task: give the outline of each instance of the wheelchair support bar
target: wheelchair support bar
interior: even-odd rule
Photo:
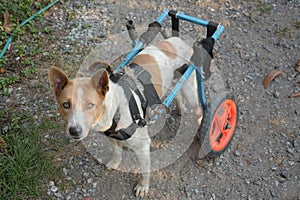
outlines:
[[[115,69],[113,72],[113,73],[117,73],[121,68],[129,64],[132,59],[141,51],[145,44],[144,43],[148,44],[149,43],[153,40],[155,36],[159,33],[161,29],[161,25],[164,20],[168,15],[169,10],[165,10],[158,18],[157,21],[150,24],[146,32],[141,35],[140,39],[133,40],[134,41],[134,45],[133,49],[129,52],[124,61],[119,64]],[[132,30],[132,26],[130,24],[130,30]],[[129,37],[132,39],[131,36]]]
[[[210,21],[205,20],[191,16],[184,14],[184,13],[173,10],[170,10],[168,13],[172,20],[172,34],[177,31],[177,35],[173,35],[173,36],[177,36],[179,35],[178,30],[179,32],[179,23],[178,19],[184,20],[190,22],[194,24],[200,25],[206,27],[207,27],[207,38],[210,37],[212,37],[215,41],[220,37],[224,30],[224,26],[223,26],[220,24]]]
[[[134,47],[128,54],[125,59],[120,65],[116,67],[113,73],[115,73],[128,64],[129,64],[132,59],[141,51],[145,44],[149,44],[160,31],[162,22],[164,21],[167,16],[171,16],[172,20],[172,30],[173,28],[172,35],[175,36],[179,36],[179,19],[180,19],[196,24],[207,27],[207,37],[212,37],[216,41],[220,37],[224,30],[224,26],[216,23],[204,20],[190,16],[180,12],[174,10],[170,10],[166,9],[157,19],[157,21],[150,24],[149,27],[145,33],[144,32],[138,40],[134,29],[133,21],[130,21],[126,24],[130,37],[133,41]]]
[[[155,21],[155,22],[150,23],[147,30],[140,36],[139,40],[143,42],[144,44],[148,45],[156,36],[161,30],[161,24],[159,22]]]
[[[126,24],[126,26],[129,36],[132,41],[135,41],[138,37],[137,32],[136,32],[133,20],[128,20]]]
[[[171,10],[169,12],[169,16],[171,17],[172,31],[172,36],[175,37],[179,37],[179,20],[176,16],[178,12],[179,11]]]
[[[183,75],[181,77],[169,94],[163,102],[162,104],[166,107],[168,108],[182,87],[183,85],[186,81],[191,75],[195,68],[193,62],[187,69]]]

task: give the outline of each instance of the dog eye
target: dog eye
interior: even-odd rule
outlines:
[[[94,107],[94,104],[92,103],[88,103],[86,107],[88,109],[90,109]]]
[[[69,102],[65,102],[62,104],[65,109],[69,109],[71,106]]]

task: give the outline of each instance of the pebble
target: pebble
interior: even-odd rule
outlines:
[[[288,177],[288,171],[286,170],[282,170],[280,174],[281,177],[286,178]]]
[[[62,196],[63,195],[59,192],[55,193],[54,192],[54,196],[58,198],[61,198]]]
[[[293,166],[295,165],[295,162],[293,161],[288,161],[288,165]]]
[[[235,154],[238,158],[241,154],[237,149],[235,152]]]
[[[293,152],[295,151],[291,148],[287,148],[289,149],[287,151],[291,154],[295,153]]]
[[[243,129],[251,133],[250,135],[238,129],[233,141],[231,149],[239,145],[243,145],[243,158],[235,158],[241,156],[241,152],[237,150],[233,154],[220,154],[223,156],[216,174],[224,179],[219,182],[215,175],[205,173],[206,177],[199,176],[199,181],[182,173],[178,179],[188,185],[185,189],[191,199],[210,199],[219,199],[219,192],[227,188],[226,180],[227,176],[239,181],[244,180],[247,185],[251,184],[251,180],[262,177],[266,174],[271,175],[266,180],[253,182],[260,187],[248,187],[249,191],[243,191],[243,186],[237,185],[237,193],[231,192],[226,199],[238,199],[242,196],[246,199],[257,199],[265,195],[264,191],[255,188],[266,188],[267,193],[273,197],[278,199],[277,188],[273,188],[275,179],[280,179],[275,181],[275,186],[285,183],[290,187],[288,179],[292,179],[293,169],[284,169],[278,173],[280,165],[268,159],[278,153],[272,148],[278,144],[279,154],[288,152],[288,166],[283,165],[283,167],[295,166],[299,151],[299,142],[292,145],[279,142],[286,141],[288,137],[282,136],[278,130],[285,124],[281,124],[277,126],[267,127],[268,120],[286,115],[283,113],[291,110],[291,117],[300,116],[300,108],[294,107],[292,102],[298,99],[287,99],[287,91],[280,88],[281,84],[295,89],[295,78],[279,79],[271,83],[269,90],[269,96],[262,88],[261,82],[264,75],[276,66],[281,66],[288,76],[291,72],[290,67],[285,67],[287,63],[291,63],[294,58],[287,56],[284,48],[296,47],[293,37],[286,39],[275,33],[275,28],[285,27],[281,20],[271,20],[276,13],[284,14],[286,7],[293,7],[292,1],[287,1],[286,5],[274,2],[277,11],[271,17],[266,14],[253,17],[261,20],[262,26],[254,26],[258,23],[250,21],[248,14],[253,11],[255,15],[259,15],[253,3],[249,4],[245,1],[228,1],[228,6],[236,7],[234,12],[229,9],[225,10],[213,8],[205,10],[201,15],[223,20],[226,24],[226,28],[221,40],[216,43],[217,51],[216,58],[222,58],[218,67],[222,69],[229,89],[234,91],[241,109],[247,110],[240,122]],[[52,11],[55,17],[50,22],[56,30],[66,30],[66,36],[61,36],[58,43],[50,44],[49,48],[56,48],[57,52],[62,55],[62,59],[79,66],[84,57],[80,49],[87,49],[97,45],[97,42],[87,39],[93,37],[100,39],[110,33],[116,33],[122,29],[121,22],[125,18],[135,18],[142,21],[151,21],[158,11],[151,13],[151,20],[147,11],[141,16],[136,9],[128,8],[128,13],[126,8],[116,10],[112,8],[119,1],[102,1],[87,1],[91,5],[85,6],[86,2],[82,0],[64,1],[66,9],[60,9]],[[63,173],[73,184],[69,189],[59,193],[54,181],[48,181],[49,199],[59,198],[64,199],[84,199],[92,193],[91,186],[96,190],[97,185],[102,186],[101,180],[95,180],[90,170],[96,164],[90,161],[88,165],[81,161],[86,158],[77,155],[68,159],[63,158],[59,161],[67,165],[67,169],[63,167]],[[21,96],[15,100],[20,109],[31,111],[35,107],[30,105],[32,99]],[[191,189],[202,180],[207,181],[207,186],[215,182],[221,186],[218,191],[211,187]],[[72,11],[77,14],[76,18],[64,24],[66,11]],[[42,109],[38,109],[41,113],[49,107],[49,102],[40,102],[33,100]],[[27,90],[22,86],[22,90],[15,90],[9,87],[9,94],[13,95]],[[185,4],[185,0],[180,3],[180,8],[194,14]],[[293,120],[287,114],[286,119],[287,126],[292,125]],[[270,140],[268,148],[262,142],[266,137]],[[268,135],[272,129],[276,133],[276,137]],[[159,188],[163,183],[152,183],[151,183]],[[219,91],[217,83],[212,90]],[[231,15],[236,15],[236,21],[231,19]],[[87,183],[87,188],[82,188],[82,183]],[[245,8],[245,15],[238,11]],[[110,183],[117,183],[116,179],[111,179]],[[170,194],[162,188],[162,194]],[[268,154],[262,153],[265,146]],[[295,53],[289,50],[288,54],[294,55]],[[123,175],[127,180],[131,175]],[[126,194],[123,199],[130,199]],[[113,199],[118,197],[111,193]],[[50,113],[46,116],[57,116]],[[172,2],[174,8],[177,1]],[[42,95],[50,96],[50,92]],[[241,168],[239,162],[246,167]],[[261,37],[265,37],[261,44]],[[30,89],[29,96],[33,96]],[[43,53],[45,56],[52,53]],[[199,170],[196,166],[193,170]],[[114,175],[114,172],[106,172]],[[296,137],[300,136],[299,131]],[[145,6],[145,11],[149,10]],[[123,11],[120,15],[118,11]],[[45,138],[50,137],[45,134]],[[251,193],[251,198],[247,194]],[[159,199],[159,195],[154,198]],[[283,102],[286,106],[282,107]],[[167,5],[167,1],[163,1]],[[204,168],[200,170],[208,170]]]
[[[55,193],[59,190],[58,189],[54,184],[53,187],[52,185],[50,190],[54,193]]]

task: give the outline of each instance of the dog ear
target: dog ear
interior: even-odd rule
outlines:
[[[94,73],[94,75],[92,77],[92,82],[93,86],[100,95],[101,93],[104,97],[107,92],[108,92],[109,88],[109,77],[108,73],[105,69],[101,69]]]
[[[49,73],[49,79],[51,88],[53,92],[57,95],[62,91],[68,82],[69,80],[63,71],[62,72],[59,68],[51,66]]]

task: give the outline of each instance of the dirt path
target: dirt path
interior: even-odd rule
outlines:
[[[44,54],[50,54],[54,51],[59,51],[62,60],[46,60],[41,69],[42,81],[46,83],[47,71],[52,64],[59,65],[67,69],[70,74],[75,75],[79,67],[91,49],[95,48],[108,38],[125,30],[126,19],[133,18],[137,26],[145,26],[156,18],[164,8],[175,8],[191,15],[219,22],[225,25],[225,31],[222,37],[216,44],[215,60],[218,70],[222,71],[225,84],[236,96],[239,107],[239,125],[231,145],[214,163],[210,160],[195,160],[194,155],[198,144],[193,144],[181,157],[168,166],[152,173],[150,185],[151,193],[146,199],[300,199],[300,98],[287,98],[292,94],[300,91],[300,73],[293,68],[299,57],[300,37],[299,21],[300,5],[298,1],[207,1],[172,1],[172,3],[164,1],[154,1],[142,3],[138,1],[97,1],[76,0],[66,2],[57,6],[49,11],[45,23],[54,28],[53,35],[58,36],[58,40],[46,48]],[[63,167],[63,177],[59,180],[47,180],[46,184],[49,188],[49,198],[66,199],[134,199],[132,189],[137,182],[138,175],[119,171],[107,171],[104,165],[96,161],[93,155],[80,144],[69,143],[64,147],[64,151],[58,152],[54,159]],[[25,91],[16,96],[3,97],[5,102],[10,102],[14,101],[18,108],[23,109],[37,107],[41,112],[36,113],[37,117],[44,114],[55,120],[56,113],[45,108],[55,109],[53,97],[49,90],[41,89],[44,95],[38,95],[39,91],[37,88],[34,96]],[[275,69],[279,69],[285,74],[275,79],[267,89],[263,88],[262,82],[266,75]],[[199,29],[184,23],[182,31],[186,34],[197,35]],[[65,190],[51,191],[52,186],[58,182],[69,182]],[[60,133],[56,134],[55,139],[65,138],[63,127]],[[34,81],[23,86],[34,90]],[[177,123],[175,118],[170,124],[172,133],[172,123]],[[20,103],[23,99],[27,99],[24,103]]]

